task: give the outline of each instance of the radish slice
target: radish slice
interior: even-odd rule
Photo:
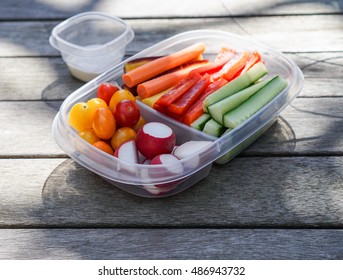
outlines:
[[[175,156],[171,154],[164,154],[154,157],[151,161],[151,165],[161,165],[161,169],[159,170],[158,175],[161,176],[161,174],[166,177],[174,175],[179,175],[181,176],[184,170],[182,165],[179,159]],[[181,180],[175,180],[175,181],[164,183],[159,184],[155,185],[156,187],[161,188],[168,188],[172,186],[176,186],[180,181]],[[152,178],[155,174],[151,174]]]
[[[136,145],[134,140],[130,140],[126,142],[125,142],[119,146],[116,150],[114,155],[120,159],[128,163],[138,163],[138,155]]]
[[[183,143],[175,149],[173,153],[177,158],[181,159],[185,159],[195,154],[200,152],[204,148],[212,143],[211,141],[192,141],[194,140]],[[198,153],[198,156],[193,160],[189,163],[186,164],[190,165],[188,167],[192,168],[196,168],[199,165],[200,161],[200,157]]]
[[[144,185],[143,188],[150,193],[156,195],[163,194],[168,192],[172,190],[176,187],[176,185],[168,187],[162,188],[157,187],[153,185]]]
[[[187,142],[186,142],[176,148],[173,153],[176,157],[180,159],[184,159],[198,152],[206,147],[212,143],[211,141],[189,141]]]
[[[168,187],[160,188],[152,184],[146,184],[141,186],[148,192],[154,195],[157,195],[169,192],[170,191],[176,187],[178,185],[173,185]],[[149,178],[148,172],[143,172],[144,169],[142,169],[141,174],[142,178]],[[145,159],[142,164],[146,165],[150,165],[151,164],[151,160],[149,159]]]
[[[156,122],[146,123],[137,133],[136,140],[137,147],[140,153],[148,159],[152,159],[156,156],[162,154],[168,154],[172,152],[175,146],[176,140],[176,136],[172,129],[168,126],[162,123]]]

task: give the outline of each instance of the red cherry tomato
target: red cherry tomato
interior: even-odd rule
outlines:
[[[113,85],[110,83],[103,83],[98,87],[97,94],[98,98],[100,98],[103,100],[109,105],[110,103],[111,98],[115,92],[119,90],[119,89],[117,86]]]
[[[138,105],[134,102],[130,100],[121,100],[117,105],[114,114],[117,124],[118,124],[123,127],[132,127],[137,123],[140,118],[140,111]]]

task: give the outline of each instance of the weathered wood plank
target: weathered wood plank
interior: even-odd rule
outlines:
[[[44,102],[0,102],[1,111],[0,112],[1,127],[0,140],[0,156],[26,156],[35,155],[39,157],[50,156],[56,156],[64,154],[55,142],[52,136],[52,122],[59,109],[61,102],[51,102],[48,101]]]
[[[60,57],[54,57],[30,58],[22,57],[20,58],[0,58],[0,62],[1,68],[7,70],[0,73],[1,85],[1,91],[0,100],[46,100],[64,100],[69,94],[73,92],[84,84],[84,82],[78,80],[71,75],[67,66]]]
[[[281,117],[275,125],[243,154],[248,155],[263,155],[280,154],[289,155],[342,155],[343,149],[343,113],[341,109],[343,106],[343,98],[298,98],[293,101],[292,105],[288,107],[282,112]],[[51,125],[61,103],[56,101],[35,101],[15,102],[0,102],[0,121],[2,124],[0,136],[0,157],[28,157],[59,156],[65,153],[58,147],[53,138],[51,132]]]
[[[188,227],[273,228],[277,227],[298,228],[343,228],[343,198],[342,171],[343,157],[260,157],[240,157],[223,166],[214,165],[208,177],[178,195],[161,199],[151,199],[136,197],[117,188],[100,177],[77,164],[70,159],[0,159],[1,174],[7,174],[0,178],[0,228],[46,227]]]
[[[198,259],[211,260],[228,259],[235,260],[244,259],[267,260],[287,259],[326,260],[343,259],[343,230],[325,230],[239,229],[117,229],[25,229],[8,230],[0,230],[0,259],[13,259],[17,260],[30,259],[99,259],[103,260],[110,259]]]
[[[343,15],[319,15],[315,16],[282,16],[227,18],[210,18],[200,19],[196,18],[177,20],[170,19],[132,20],[128,20],[135,32],[135,40],[127,47],[127,52],[131,54],[141,50],[173,35],[186,31],[197,29],[211,29],[227,31],[252,37],[252,38],[282,51],[295,52],[309,52],[342,51],[343,40],[341,36],[341,31],[343,27]],[[0,33],[1,37],[0,46],[0,56],[36,56],[59,55],[59,52],[54,49],[49,45],[48,41],[51,31],[60,21],[32,22],[13,22],[0,22]],[[317,40],[319,36],[322,40]]]
[[[138,0],[119,0],[113,1],[109,0],[95,1],[73,0],[75,1],[59,1],[47,0],[43,1],[23,0],[16,1],[6,0],[1,1],[0,17],[3,19],[38,19],[42,18],[46,19],[63,18],[69,17],[75,14],[91,10],[109,13],[122,17],[127,17],[131,18],[140,17],[193,17],[239,15],[258,15],[291,14],[341,13],[343,9],[343,4],[342,0],[330,1],[331,0],[313,1],[296,1],[274,0],[257,1],[253,0],[245,1],[243,6],[241,1],[237,0],[190,0],[186,1],[180,0],[176,0],[168,2],[162,2],[158,0],[147,0],[143,2]]]
[[[64,99],[71,93],[84,84],[71,76],[67,67],[61,58],[57,57],[33,57],[20,58],[9,57],[0,59],[1,68],[7,70],[0,73],[1,83],[1,91],[0,100],[60,100]],[[304,88],[299,97],[334,97],[343,96],[342,88],[343,88],[342,70],[343,60],[343,52],[335,53],[287,53],[286,55],[297,63],[302,70],[305,78]],[[17,77],[21,77],[19,81]]]

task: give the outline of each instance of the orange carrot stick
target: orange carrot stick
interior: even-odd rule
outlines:
[[[186,67],[186,68],[174,71],[170,73],[157,77],[153,79],[140,84],[137,87],[137,91],[138,95],[144,99],[165,90],[166,89],[173,86],[179,82],[189,74],[192,70],[197,68],[210,62],[206,61],[208,60],[203,60]]]
[[[249,70],[253,65],[262,60],[262,58],[259,52],[255,51],[254,51],[249,55],[248,59],[245,64],[244,68],[243,68],[235,74],[232,78],[232,80]]]
[[[197,43],[188,47],[176,52],[169,55],[164,56],[160,58],[156,59],[126,73],[122,77],[124,83],[130,87],[132,87],[136,85],[154,77],[155,76],[173,68],[193,59],[197,57],[205,51],[205,47],[204,43]]]
[[[212,75],[211,75],[213,80],[216,80],[221,77],[224,78],[229,81],[233,78],[236,73],[243,69],[247,60],[249,56],[249,52],[248,51],[244,51],[240,53],[239,53],[234,57],[227,62],[220,70]]]
[[[247,62],[246,62],[245,66],[242,71],[241,73],[243,73],[250,69],[253,65],[260,61],[262,61],[262,59],[261,54],[257,51],[253,51],[250,55]]]

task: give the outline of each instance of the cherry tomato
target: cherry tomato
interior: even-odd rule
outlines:
[[[79,131],[83,131],[91,128],[92,126],[92,112],[87,103],[83,102],[79,102],[74,105],[71,109],[69,113],[68,121],[71,126],[76,130]]]
[[[110,83],[103,83],[98,87],[97,94],[98,98],[100,98],[103,100],[109,105],[111,98],[115,92],[119,90],[119,89],[117,86],[113,85]]]
[[[135,98],[133,94],[130,91],[126,90],[117,90],[119,91],[115,92],[110,101],[109,106],[110,110],[114,113],[116,109],[117,104],[121,101],[124,100],[130,100],[134,102],[135,102]]]
[[[136,137],[136,132],[133,128],[127,127],[122,127],[116,130],[116,131],[111,139],[111,145],[114,150],[115,150],[123,143],[130,140],[134,140]]]
[[[139,119],[137,122],[132,128],[137,132],[145,123],[145,121],[143,117],[141,115]]]
[[[117,105],[114,114],[116,121],[120,126],[125,127],[131,127],[135,125],[138,121],[140,117],[140,113],[138,105],[134,101],[128,100],[121,100]]]
[[[110,145],[105,142],[100,140],[96,142],[92,145],[103,151],[109,154],[114,155],[114,151]]]
[[[88,143],[93,144],[101,139],[94,133],[93,129],[86,129],[88,130],[81,131],[78,133],[80,137],[87,141]]]
[[[108,107],[107,103],[103,100],[99,98],[93,98],[89,100],[88,99],[87,104],[91,112],[91,115],[94,116],[94,113],[98,110],[96,109],[103,108],[108,108]]]
[[[94,131],[94,132],[99,138],[104,139],[109,139],[114,135],[116,128],[116,121],[112,113],[109,109],[105,108],[99,108],[94,114],[92,127]]]

